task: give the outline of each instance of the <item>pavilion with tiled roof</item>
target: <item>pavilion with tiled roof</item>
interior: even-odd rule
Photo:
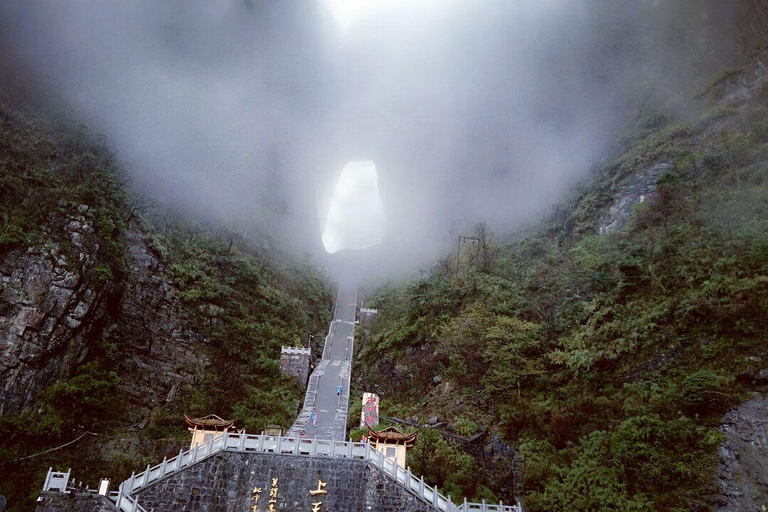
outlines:
[[[416,441],[418,432],[406,433],[394,426],[389,426],[381,430],[375,430],[370,425],[366,425],[368,429],[368,438],[374,449],[384,454],[385,456],[396,460],[401,467],[406,467],[406,460],[407,450],[413,447]]]
[[[205,444],[222,435],[232,429],[236,420],[226,420],[214,414],[210,414],[206,416],[198,418],[190,418],[185,412],[184,416],[187,424],[192,435],[192,439],[190,448],[194,448],[194,446]]]

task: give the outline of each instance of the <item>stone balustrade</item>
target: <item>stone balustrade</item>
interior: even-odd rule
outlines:
[[[296,347],[282,346],[281,350],[281,354],[296,355],[310,355],[310,349],[305,347]]]

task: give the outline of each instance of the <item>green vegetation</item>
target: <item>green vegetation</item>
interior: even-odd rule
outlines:
[[[302,397],[302,391],[293,379],[280,376],[279,357],[281,346],[295,344],[304,340],[308,331],[323,332],[329,322],[333,296],[321,275],[307,263],[295,262],[284,268],[258,253],[250,252],[245,242],[230,234],[216,234],[185,226],[172,226],[165,237],[155,232],[154,246],[168,263],[166,270],[168,275],[178,287],[182,300],[190,314],[195,331],[211,340],[213,355],[211,365],[201,377],[200,384],[193,389],[189,405],[193,413],[205,414],[216,411],[238,418],[249,431],[258,432],[269,424],[289,425],[293,421]],[[233,394],[224,390],[239,390]]]
[[[103,320],[85,320],[87,355],[64,380],[51,379],[50,386],[39,393],[32,407],[17,414],[0,414],[0,492],[9,498],[9,511],[32,510],[48,467],[69,468],[81,480],[94,486],[100,477],[110,476],[116,483],[147,465],[174,455],[190,441],[182,416],[214,413],[239,420],[236,425],[257,433],[268,423],[287,425],[294,420],[302,392],[292,379],[282,377],[279,370],[280,347],[303,341],[308,332],[323,332],[329,323],[334,294],[323,276],[307,262],[296,261],[274,250],[258,249],[231,233],[176,221],[167,212],[142,210],[125,188],[121,170],[105,142],[65,116],[41,113],[0,97],[0,259],[17,257],[29,248],[58,248],[76,273],[79,249],[73,242],[65,226],[80,215],[94,226],[96,255],[81,285],[101,294],[111,321],[119,321],[120,304],[129,285],[130,271],[126,237],[129,229],[140,232],[164,267],[164,275],[177,290],[183,308],[179,313],[192,335],[209,343],[207,367],[177,369],[195,375],[195,384],[182,386],[170,404],[151,396],[139,405],[124,387],[126,375],[140,371],[125,353],[132,340],[102,340]],[[75,440],[60,450],[46,452]],[[7,307],[0,301],[0,313]]]
[[[55,243],[65,250],[72,250],[71,243],[63,227],[71,217],[81,214],[78,210],[79,205],[87,205],[89,209],[87,213],[101,242],[97,256],[100,263],[93,277],[104,284],[121,280],[125,271],[125,253],[120,237],[127,224],[125,220],[129,204],[118,165],[103,139],[90,133],[85,127],[62,116],[41,117],[29,109],[16,107],[7,98],[0,96],[0,225],[0,258],[12,250]]]
[[[474,458],[460,450],[455,443],[446,441],[437,431],[430,429],[421,429],[419,434],[417,443],[409,453],[407,463],[416,474],[424,475],[427,482],[431,485],[437,485],[441,493],[452,496],[457,503],[461,496],[468,495],[479,499],[496,500],[496,496],[478,479],[478,465]]]
[[[436,264],[426,278],[383,288],[366,302],[381,312],[359,333],[358,373],[368,376],[364,387],[379,386],[384,402],[393,401],[422,418],[437,415],[451,423],[455,432],[468,433],[467,420],[485,425],[518,451],[523,460],[516,491],[531,511],[686,510],[693,506],[706,508],[703,497],[712,483],[721,435],[716,427],[727,408],[740,402],[754,386],[753,374],[768,363],[768,139],[763,124],[768,108],[756,101],[742,108],[718,108],[694,124],[682,125],[666,120],[639,123],[637,133],[623,141],[613,159],[595,169],[592,178],[536,230],[495,243],[485,227],[478,228],[479,245],[462,253],[461,273],[456,272],[455,254]],[[605,211],[627,178],[660,162],[673,163],[646,201],[636,205],[625,228],[605,236],[596,235]],[[445,460],[420,466],[430,481],[467,496],[481,496],[478,486],[486,486],[508,502],[512,498],[505,473],[500,475],[486,459],[483,470],[464,472],[465,459],[458,457],[454,468]],[[442,452],[436,433],[422,434],[413,458]],[[445,382],[434,387],[431,377],[441,374]]]

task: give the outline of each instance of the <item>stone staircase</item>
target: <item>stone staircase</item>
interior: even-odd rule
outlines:
[[[312,412],[317,408],[318,396],[321,390],[320,382],[325,376],[338,374],[339,382],[342,386],[342,392],[337,401],[335,410],[327,412],[333,414],[332,424],[319,433],[318,437],[337,439],[345,439],[351,377],[352,360],[354,352],[354,330],[355,322],[340,318],[339,305],[341,293],[340,288],[334,313],[334,318],[330,324],[328,333],[325,339],[322,358],[310,376],[308,382],[303,406],[296,419],[288,430],[288,435],[302,437],[307,432],[307,428]],[[323,392],[334,394],[336,389],[328,389],[327,384]],[[343,329],[348,329],[350,333],[345,336]],[[355,293],[354,302],[358,299]]]
[[[322,359],[310,376],[302,409],[285,437],[239,433],[226,433],[203,445],[198,445],[158,464],[150,466],[121,483],[117,492],[110,493],[109,497],[120,512],[147,512],[139,503],[137,493],[162,480],[173,476],[222,452],[277,454],[295,457],[325,457],[335,459],[356,459],[365,461],[370,467],[382,473],[400,488],[417,497],[429,510],[444,512],[522,512],[518,505],[470,503],[465,500],[460,504],[453,503],[450,496],[443,496],[437,488],[427,485],[423,478],[414,476],[409,468],[401,468],[396,461],[371,448],[370,444],[343,440],[346,433],[352,360],[354,345],[354,322],[339,318],[339,298],[325,344]],[[324,381],[322,402],[330,403],[327,408],[335,407],[333,421],[325,424],[322,432],[318,429],[314,438],[304,437],[312,411],[318,406],[319,379],[333,375],[334,389],[329,388],[328,381]],[[335,384],[343,384],[343,391],[334,401],[329,400],[336,391]],[[55,478],[50,471],[43,491],[51,490],[47,482],[63,478],[63,474]],[[330,434],[326,438],[320,434]]]

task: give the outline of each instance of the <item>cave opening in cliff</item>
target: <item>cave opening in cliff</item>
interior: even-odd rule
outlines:
[[[354,161],[345,165],[337,182],[329,206],[322,241],[326,251],[331,254],[344,250],[357,250],[372,247],[379,244],[384,239],[386,219],[383,202],[379,193],[377,168],[373,161]]]

